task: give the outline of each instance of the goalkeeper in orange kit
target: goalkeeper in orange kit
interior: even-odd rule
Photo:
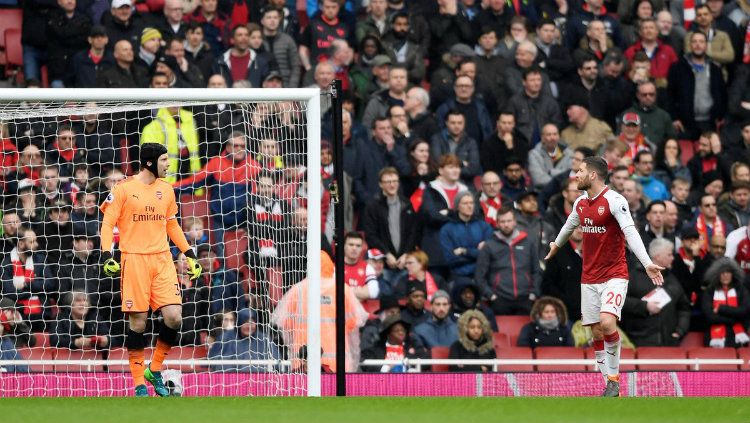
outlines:
[[[177,221],[177,206],[172,186],[159,178],[164,177],[169,165],[167,150],[162,144],[146,143],[141,146],[140,157],[141,169],[139,173],[115,185],[101,207],[104,215],[101,231],[101,247],[105,275],[113,276],[121,272],[122,311],[128,314],[129,324],[125,344],[128,350],[130,370],[135,384],[135,396],[149,396],[145,382],[151,383],[159,396],[168,396],[168,391],[162,382],[161,371],[162,364],[176,340],[181,321],[182,312],[180,287],[167,240],[167,235],[187,258],[189,268],[188,273],[192,280],[197,279],[202,270]],[[151,362],[146,367],[144,350],[146,345],[144,333],[149,308],[153,311],[161,311],[163,321]],[[120,237],[121,265],[112,256],[113,230],[116,225],[119,230]]]

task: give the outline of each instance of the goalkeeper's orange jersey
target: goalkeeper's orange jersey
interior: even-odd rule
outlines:
[[[128,178],[115,185],[100,208],[104,214],[102,232],[108,227],[113,229],[116,225],[119,229],[120,239],[119,249],[125,253],[140,254],[152,254],[164,252],[169,250],[169,245],[167,237],[167,222],[171,219],[175,219],[178,211],[173,189],[170,184],[162,180],[158,179],[148,186],[134,178]],[[103,249],[110,247],[102,245]]]

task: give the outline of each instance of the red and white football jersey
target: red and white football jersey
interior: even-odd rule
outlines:
[[[367,285],[371,280],[376,279],[375,269],[364,260],[360,260],[355,264],[351,265],[345,263],[345,282],[351,287],[362,287]]]
[[[628,272],[625,254],[626,239],[622,229],[635,225],[626,199],[620,194],[605,187],[603,191],[595,197],[591,198],[585,193],[575,201],[571,215],[572,223],[580,227],[583,233],[583,270],[581,280],[582,284],[591,284],[602,283],[614,278],[628,279]]]
[[[747,225],[730,232],[726,239],[726,247],[725,256],[730,258],[736,261],[746,274],[750,274],[750,234]]]

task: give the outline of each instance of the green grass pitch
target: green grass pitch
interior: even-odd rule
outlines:
[[[398,423],[472,423],[476,422],[553,423],[557,422],[594,423],[640,422],[649,423],[669,423],[750,422],[750,398],[461,398],[451,397],[413,398],[397,397],[380,398],[372,397],[330,398],[194,398],[179,398],[0,398],[0,421],[8,423],[41,422],[61,423],[160,422],[193,423],[254,422],[324,423],[353,422]]]

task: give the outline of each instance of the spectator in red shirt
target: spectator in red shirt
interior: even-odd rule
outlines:
[[[344,244],[345,282],[353,289],[356,296],[359,300],[374,299],[378,298],[379,292],[379,286],[374,268],[365,261],[362,254],[362,250],[364,245],[364,238],[360,233],[354,232],[348,232],[344,239]]]
[[[226,80],[229,86],[238,81],[243,80],[249,81],[252,87],[259,88],[266,77],[270,72],[270,64],[265,56],[257,53],[250,48],[250,31],[247,26],[237,26],[232,31],[232,48],[225,51],[223,55],[219,57],[213,68],[213,73],[221,74]]]
[[[670,67],[678,60],[676,53],[669,45],[663,43],[659,38],[659,33],[656,22],[654,18],[649,17],[639,20],[639,40],[634,44],[627,48],[624,54],[627,59],[632,63],[635,55],[638,51],[644,51],[651,58],[651,75],[656,81],[657,88],[666,86],[666,79],[668,75]]]

